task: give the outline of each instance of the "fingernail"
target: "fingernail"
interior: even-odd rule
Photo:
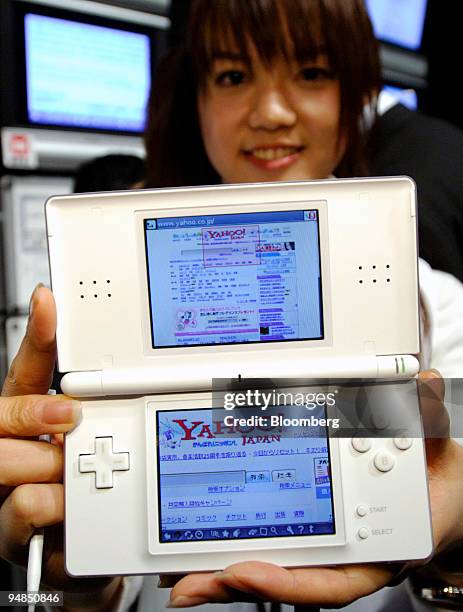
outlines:
[[[252,571],[252,575],[248,572],[245,578],[230,572],[225,571],[217,572],[215,576],[219,581],[223,581],[227,587],[238,588],[239,590],[249,594],[257,594],[256,589],[250,586],[246,578],[252,579],[252,582],[254,586],[262,585],[262,589],[267,584],[269,579],[268,572],[263,569],[254,568]]]
[[[34,289],[32,293],[29,305],[29,318],[32,316],[35,304],[35,295],[38,289],[45,286],[43,283],[38,283]]]
[[[67,401],[62,401],[52,402],[44,401],[37,404],[34,409],[34,415],[40,422],[52,425],[73,423],[80,420],[82,411],[80,402],[71,400]]]
[[[168,608],[179,608],[190,607],[200,605],[208,602],[207,598],[201,597],[193,597],[180,595],[171,600],[167,603],[165,607]]]

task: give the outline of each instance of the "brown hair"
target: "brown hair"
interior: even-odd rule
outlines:
[[[346,151],[334,174],[341,177],[366,175],[368,171],[367,156],[368,129],[364,117],[364,107],[366,103],[372,104],[375,93],[380,90],[380,69],[377,45],[363,0],[192,0],[186,42],[169,54],[161,64],[152,87],[145,140],[147,155],[147,186],[175,186],[219,183],[221,179],[208,160],[202,140],[197,113],[197,92],[204,84],[216,53],[235,47],[244,57],[248,56],[248,41],[252,40],[262,61],[268,64],[277,56],[305,61],[312,59],[323,49],[331,69],[340,82],[341,102],[340,132],[347,140]]]

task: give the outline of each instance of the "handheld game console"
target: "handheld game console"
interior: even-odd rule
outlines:
[[[391,178],[204,187],[90,194],[51,198],[46,207],[51,278],[58,312],[58,361],[66,394],[83,399],[83,419],[65,442],[66,534],[66,568],[73,576],[215,570],[240,560],[255,559],[296,566],[426,558],[432,551],[432,544],[423,440],[415,437],[333,438],[325,427],[291,436],[291,427],[279,426],[279,433],[258,435],[253,448],[222,423],[225,412],[212,407],[212,380],[224,378],[358,378],[408,382],[418,372],[419,332],[415,190],[409,178]],[[417,398],[412,419],[421,422]],[[295,414],[296,407],[285,407],[287,416]]]

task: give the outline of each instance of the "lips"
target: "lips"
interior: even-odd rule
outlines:
[[[269,170],[279,169],[290,165],[296,161],[304,147],[300,146],[283,144],[275,144],[268,146],[259,146],[244,151],[245,156],[255,165],[261,168]]]
[[[258,148],[252,150],[250,153],[251,154],[259,159],[266,160],[271,160],[280,159],[296,153],[300,151],[303,147],[288,146],[284,147]]]

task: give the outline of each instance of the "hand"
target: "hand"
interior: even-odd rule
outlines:
[[[328,568],[286,569],[267,563],[256,562],[246,562],[231,565],[222,572],[211,574],[195,574],[184,577],[172,589],[170,607],[180,608],[211,602],[224,602],[257,599],[299,605],[313,605],[325,607],[339,607],[344,606],[359,598],[372,593],[387,585],[396,577],[398,572],[405,578],[404,568],[410,569],[421,564],[417,562],[405,564],[368,564]],[[456,542],[463,542],[463,524],[461,520],[463,509],[463,448],[448,437],[448,416],[443,403],[443,382],[438,373],[431,371],[419,375],[419,389],[425,435],[430,436],[426,441],[431,508],[435,548],[435,561]]]
[[[31,307],[26,335],[6,377],[0,401],[0,555],[9,562],[26,566],[29,540],[37,528],[48,527],[45,537],[42,582],[50,588],[75,593],[68,600],[82,610],[86,606],[84,600],[89,599],[88,592],[92,593],[91,600],[95,610],[109,599],[117,589],[120,580],[109,579],[79,580],[70,578],[64,572],[62,537],[62,525],[64,510],[62,434],[72,429],[78,421],[81,413],[80,404],[63,395],[46,395],[52,380],[56,351],[55,341],[56,321],[56,309],[51,291],[42,286],[38,286],[31,297]],[[53,443],[42,442],[35,439],[42,434],[53,434]]]

